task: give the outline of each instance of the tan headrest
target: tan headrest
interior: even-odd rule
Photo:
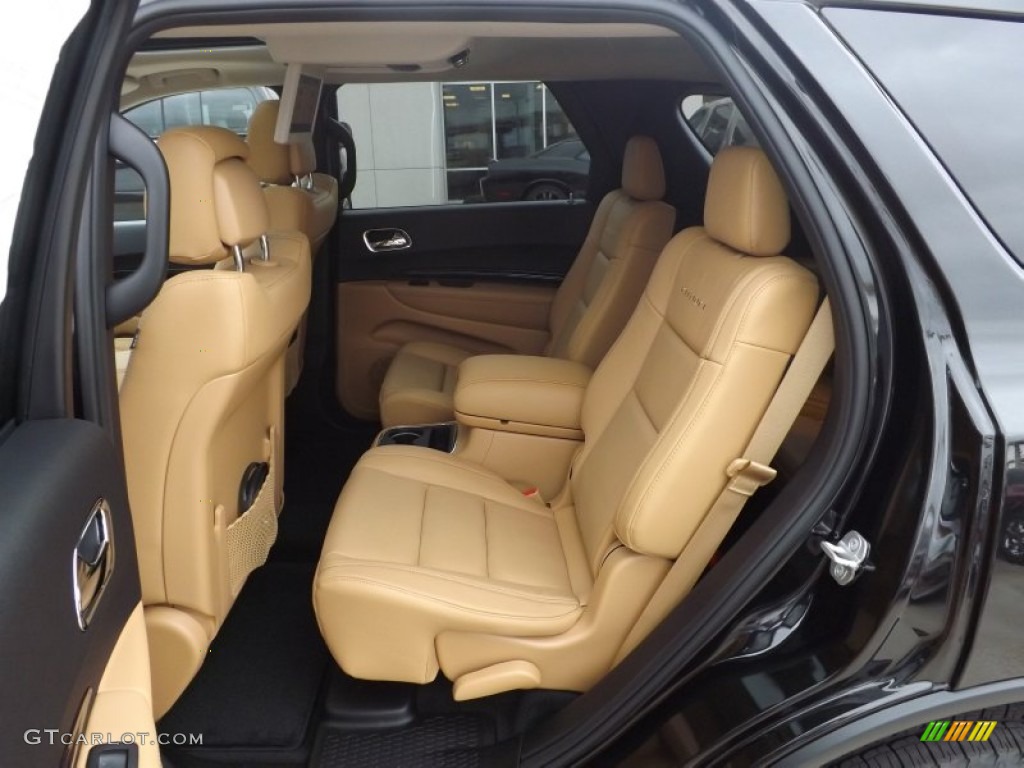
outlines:
[[[622,172],[622,188],[625,193],[636,200],[645,201],[661,200],[665,193],[665,177],[661,155],[657,144],[652,138],[645,136],[634,136],[626,143]]]
[[[248,154],[248,147],[237,135],[227,129],[211,126],[191,126],[168,130],[157,142],[168,168],[171,194],[169,258],[172,262],[198,264],[214,263],[226,257],[228,248],[236,244],[245,246],[268,230],[269,216],[258,178],[244,161]]]
[[[761,149],[753,147],[729,147],[720,151],[712,163],[705,202],[704,221],[705,229],[712,238],[740,252],[755,256],[772,256],[780,254],[790,240],[790,220],[787,196],[771,162]]]
[[[257,105],[249,122],[247,142],[250,149],[248,163],[261,180],[269,184],[289,184],[298,176],[304,176],[316,171],[316,156],[311,137],[287,144],[279,144],[273,139],[280,105],[279,100],[268,100]]]
[[[267,100],[257,105],[249,121],[247,140],[250,151],[248,163],[261,181],[272,184],[291,184],[294,175],[291,171],[289,145],[274,142],[274,133],[279,110],[279,100]]]

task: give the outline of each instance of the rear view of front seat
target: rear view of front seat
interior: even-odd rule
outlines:
[[[650,274],[658,254],[671,235],[675,220],[675,209],[664,202],[665,180],[661,156],[655,140],[637,135],[627,142],[622,171],[622,187],[605,195],[597,209],[586,240],[555,297],[549,320],[550,337],[544,355],[571,360],[593,367],[599,363],[629,318]],[[459,364],[473,353],[446,344],[413,342],[400,349],[386,375],[380,392],[380,417],[384,427],[447,421],[452,418],[455,374]]]
[[[764,153],[754,148],[723,149],[712,165],[703,226],[684,230],[668,243],[627,326],[589,381],[583,400],[581,423],[586,438],[562,494],[548,505],[521,492],[494,473],[450,454],[412,446],[385,446],[369,450],[352,471],[340,497],[326,537],[315,581],[314,600],[319,624],[333,656],[350,675],[363,678],[427,683],[441,670],[455,683],[455,698],[469,698],[522,687],[585,690],[606,673],[651,596],[676,560],[685,565],[690,543],[713,503],[731,481],[727,470],[743,453],[814,316],[819,293],[815,276],[780,253],[789,240],[789,211],[783,188]]]
[[[315,258],[335,223],[339,210],[338,181],[330,175],[316,172],[316,154],[311,138],[286,144],[276,143],[274,135],[280,104],[279,100],[268,100],[257,105],[250,119],[246,141],[249,147],[247,162],[262,182],[270,217],[269,228],[273,231],[297,231],[305,233],[310,242],[311,256]],[[307,320],[304,315],[296,336],[289,346],[286,361],[286,394],[293,389],[302,371]]]
[[[268,100],[257,105],[250,119],[246,141],[249,147],[248,163],[263,184],[270,217],[269,229],[304,232],[310,241],[311,253],[315,257],[334,224],[338,214],[338,182],[331,175],[316,172],[316,155],[311,139],[287,144],[277,143],[273,138],[280,105],[279,100]]]
[[[262,563],[275,537],[283,487],[283,449],[284,351],[308,303],[310,291],[310,255],[307,237],[299,232],[274,232],[266,238],[266,259],[258,241],[267,232],[269,217],[258,179],[244,161],[248,151],[244,142],[232,132],[213,126],[169,130],[158,141],[169,170],[171,194],[169,257],[175,264],[216,266],[185,272],[169,279],[141,317],[136,346],[124,378],[120,398],[125,458],[154,678],[154,706],[157,718],[170,706],[196,672],[212,639],[251,570]]]

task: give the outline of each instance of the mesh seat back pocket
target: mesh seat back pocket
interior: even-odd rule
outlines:
[[[276,493],[272,463],[270,470],[252,506],[226,528],[226,539],[230,588],[233,596],[237,595],[250,573],[265,562],[278,533],[278,517],[275,501]]]

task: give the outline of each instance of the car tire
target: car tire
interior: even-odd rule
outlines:
[[[544,201],[567,200],[569,197],[569,191],[565,188],[557,184],[544,182],[536,184],[530,187],[523,196],[523,200],[528,201]]]
[[[999,539],[999,554],[1001,558],[1010,563],[1017,565],[1024,565],[1024,501],[1018,496],[1008,497],[1005,505]],[[1019,490],[1019,486],[1024,485],[1024,471],[1018,468],[1008,470],[1007,479],[1007,487]]]
[[[1008,562],[1017,565],[1024,565],[1024,510],[1017,509],[1007,513],[999,539],[999,551],[1002,558]]]
[[[832,764],[833,768],[942,768],[986,766],[1024,766],[1024,704],[1013,704],[943,719],[972,721],[992,720],[998,723],[987,742],[982,742],[922,742],[920,738],[927,723],[907,730],[885,741],[877,743],[860,752],[846,757]]]

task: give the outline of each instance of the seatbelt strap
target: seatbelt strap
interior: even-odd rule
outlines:
[[[741,458],[734,460],[725,471],[730,479],[644,609],[617,655],[616,664],[660,623],[692,588],[712,558],[750,496],[760,488],[775,478],[776,472],[769,465],[803,408],[834,350],[834,335],[830,305],[827,297],[821,305]]]

